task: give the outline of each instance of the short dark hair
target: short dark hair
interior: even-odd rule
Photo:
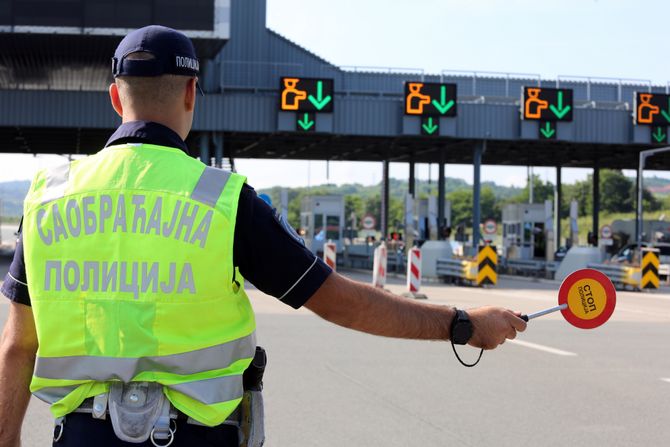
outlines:
[[[119,90],[119,95],[123,105],[138,110],[148,107],[169,107],[174,101],[183,91],[188,81],[194,77],[178,75],[167,74],[165,75],[151,77],[129,76],[119,76],[115,80]],[[125,56],[130,60],[149,60],[155,57],[151,53],[140,51]]]

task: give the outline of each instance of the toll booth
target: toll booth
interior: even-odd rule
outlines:
[[[307,196],[302,199],[300,217],[300,233],[304,239],[307,247],[315,254],[319,254],[323,253],[323,244],[329,240],[337,245],[337,252],[341,253],[343,249],[344,200],[344,197],[340,195],[316,195],[314,196]]]
[[[435,240],[439,238],[438,231],[438,205],[436,196],[431,196],[427,198],[415,199],[408,195],[405,202],[405,214],[406,220],[405,224],[407,228],[411,228],[414,238],[421,240]],[[451,201],[445,200],[445,227],[451,227]]]
[[[419,236],[419,239],[426,240],[433,240],[437,239],[437,202],[435,197],[431,196],[432,197],[417,200],[416,203],[417,228]]]
[[[552,217],[544,204],[508,204],[503,209],[502,215],[503,225],[503,254],[508,259],[517,259],[528,260],[545,258],[547,251],[547,233],[546,222],[551,222]]]

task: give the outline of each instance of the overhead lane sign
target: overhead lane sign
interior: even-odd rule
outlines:
[[[427,136],[435,136],[439,135],[439,120],[437,117],[429,116],[421,116],[421,134]]]
[[[555,140],[557,132],[556,129],[556,123],[552,121],[541,122],[539,129],[539,138],[547,140]]]
[[[431,83],[417,82],[405,82],[405,114],[409,115],[442,117],[455,117],[457,114],[457,91],[456,84]]]
[[[638,125],[666,126],[670,125],[670,95],[657,93],[646,93],[636,92],[635,99],[635,124]]]
[[[667,126],[651,126],[652,143],[663,145],[667,144],[668,138]]]
[[[564,121],[571,122],[573,118],[573,91],[570,89],[557,89],[551,88],[529,87],[525,86],[523,89],[523,95],[522,116],[524,120],[538,120],[546,122],[551,121]]]
[[[316,118],[314,113],[305,112],[303,113],[297,113],[297,130],[305,132],[311,132],[315,131]]]
[[[333,79],[300,78],[296,77],[282,77],[280,83],[280,110],[285,111],[332,113],[334,100]]]

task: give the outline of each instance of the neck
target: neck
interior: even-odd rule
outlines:
[[[183,124],[182,120],[175,118],[177,117],[167,116],[162,113],[152,113],[148,112],[140,113],[136,113],[132,111],[128,111],[124,110],[122,121],[124,123],[135,121],[151,121],[165,126],[169,128],[179,135],[184,140],[185,140],[189,132]]]

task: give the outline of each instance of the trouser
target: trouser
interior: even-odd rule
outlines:
[[[72,413],[66,416],[63,428],[63,433],[58,442],[53,442],[53,447],[154,447],[150,440],[140,444],[124,442],[118,439],[114,432],[109,418],[104,420],[92,418],[90,414],[80,413]],[[216,427],[209,427],[187,423],[186,420],[173,420],[172,425],[176,423],[177,428],[171,447],[239,447],[238,430],[235,426],[223,424]]]

